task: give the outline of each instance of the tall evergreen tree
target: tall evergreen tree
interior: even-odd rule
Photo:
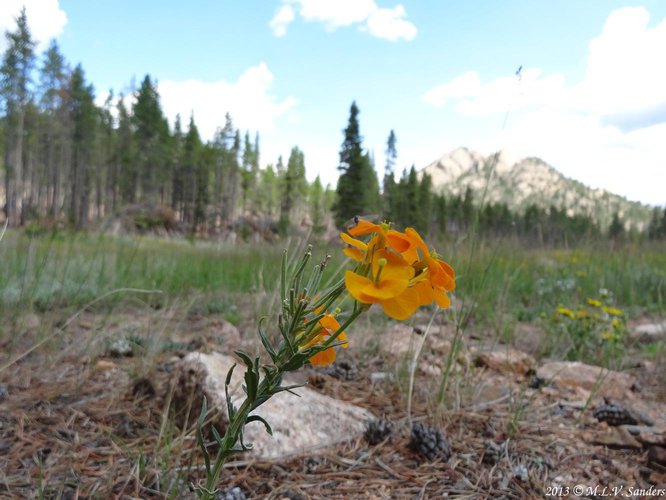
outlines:
[[[305,171],[304,154],[298,147],[294,146],[291,150],[282,184],[282,197],[279,227],[282,234],[286,234],[292,224],[292,221],[300,203],[303,199],[306,193],[307,187],[307,182],[305,176]]]
[[[39,103],[44,115],[43,146],[43,155],[46,197],[45,204],[45,209],[55,220],[59,215],[62,177],[66,166],[64,160],[66,156],[69,143],[66,139],[66,132],[65,99],[67,92],[67,65],[55,39],[44,53],[42,65],[40,69],[39,90]]]
[[[362,140],[358,118],[359,110],[354,101],[351,106],[348,125],[343,132],[344,138],[340,152],[340,162],[338,168],[341,172],[336,190],[337,196],[334,208],[336,225],[342,226],[348,219],[378,209],[377,205],[379,198],[377,177],[368,155],[363,153]]]
[[[71,77],[68,107],[72,129],[72,151],[70,173],[71,190],[70,188],[69,219],[76,228],[83,228],[88,222],[88,213],[90,205],[90,191],[93,168],[93,151],[97,122],[97,112],[94,102],[94,93],[92,85],[86,83],[82,67],[78,64]]]
[[[6,32],[7,46],[0,69],[0,95],[5,108],[7,121],[6,132],[5,162],[6,170],[5,180],[6,184],[5,189],[7,201],[5,211],[10,223],[16,225],[25,222],[24,197],[26,191],[24,170],[23,145],[26,109],[32,97],[30,87],[35,58],[34,50],[35,46],[28,25],[25,6],[16,20],[16,30],[12,32]]]
[[[168,183],[168,177],[170,170],[165,159],[165,145],[168,138],[168,126],[162,111],[157,86],[151,80],[150,76],[146,74],[137,93],[137,97],[132,109],[132,122],[134,126],[136,146],[136,157],[138,174],[137,178],[138,182],[137,188],[139,198],[145,201],[155,202],[162,201],[164,193],[164,185]]]

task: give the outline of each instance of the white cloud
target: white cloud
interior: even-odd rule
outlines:
[[[380,8],[374,11],[367,19],[367,29],[373,36],[386,39],[390,41],[395,41],[402,39],[407,41],[411,40],[416,36],[417,32],[415,25],[405,19],[406,15],[405,8],[401,5],[397,5],[394,9],[384,8]]]
[[[566,174],[593,186],[600,186],[632,198],[654,203],[666,203],[662,186],[666,184],[663,162],[666,157],[666,67],[663,63],[663,49],[666,45],[666,19],[649,28],[649,14],[643,7],[618,9],[610,14],[600,35],[590,42],[585,76],[582,81],[568,85],[563,75],[556,73],[545,75],[537,68],[524,69],[520,80],[515,76],[499,78],[484,84],[476,71],[465,73],[424,93],[421,98],[427,104],[444,107],[451,105],[459,114],[467,116],[486,116],[511,110],[506,130],[494,137],[476,137],[476,142],[488,151],[504,148],[512,149],[522,154],[540,156]]]
[[[50,39],[58,37],[62,32],[67,22],[67,17],[64,11],[60,8],[58,0],[0,0],[0,9],[0,52],[4,52],[7,48],[6,39],[4,35],[5,31],[15,31],[16,27],[15,19],[19,16],[21,9],[25,5],[29,29],[34,40],[38,42],[37,50],[41,51],[46,47]]]
[[[359,29],[367,32],[376,37],[394,41],[401,39],[409,41],[415,37],[417,32],[415,25],[405,19],[407,15],[404,7],[400,4],[392,8],[381,8],[372,0],[282,0],[282,6],[276,13],[269,24],[275,35],[280,37],[285,35],[287,27],[295,18],[295,8],[305,21],[323,23],[326,29],[330,31],[340,27],[359,25]]]
[[[204,139],[211,139],[217,128],[223,126],[225,113],[230,113],[236,127],[261,132],[269,131],[273,128],[275,120],[290,110],[297,102],[295,98],[289,97],[280,101],[270,93],[270,87],[274,76],[263,62],[244,71],[236,82],[219,81],[215,82],[206,82],[195,80],[179,81],[164,81],[157,83],[164,111],[172,123],[178,113],[186,125],[190,113],[194,113],[194,118],[200,133]]]
[[[295,16],[293,8],[289,5],[282,5],[278,10],[273,18],[269,24],[274,34],[278,37],[282,37],[286,34],[287,26],[294,20]]]

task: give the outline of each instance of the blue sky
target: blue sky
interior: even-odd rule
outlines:
[[[25,2],[34,35],[42,42],[56,36],[66,57],[73,65],[80,62],[102,101],[109,89],[130,94],[132,80],[139,82],[146,73],[158,79],[164,110],[169,117],[193,114],[204,138],[210,138],[228,110],[239,128],[260,132],[262,164],[275,163],[279,153],[286,157],[294,144],[303,149],[310,179],[319,173],[325,182],[336,183],[338,153],[352,100],[358,103],[364,146],[374,152],[380,177],[383,172],[385,142],[392,128],[398,137],[398,171],[413,164],[420,168],[460,145],[485,153],[506,148],[510,157],[539,156],[570,177],[652,204],[666,203],[666,70],[662,55],[666,42],[666,1],[645,1],[635,4],[606,0],[542,2],[529,1],[323,0],[176,1],[72,0],[3,0],[0,10],[0,28],[12,27],[12,17]],[[522,65],[520,82],[514,73]],[[507,126],[502,127],[508,109]]]

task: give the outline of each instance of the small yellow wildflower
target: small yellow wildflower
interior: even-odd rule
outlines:
[[[596,299],[589,298],[588,297],[587,302],[590,306],[598,307],[601,307],[602,305],[601,301]]]
[[[560,306],[557,307],[557,311],[560,315],[566,316],[572,319],[575,318],[575,313],[570,309]]]
[[[616,308],[608,307],[603,307],[601,308],[602,312],[603,312],[612,316],[622,316],[623,314],[624,313],[620,310]]]
[[[613,333],[605,331],[601,333],[601,337],[605,340],[610,341],[615,341],[619,340],[619,336],[617,333]]]

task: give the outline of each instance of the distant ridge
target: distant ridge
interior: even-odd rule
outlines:
[[[633,202],[603,189],[593,189],[578,181],[568,178],[539,158],[530,157],[511,162],[506,152],[486,156],[462,147],[454,150],[422,169],[418,175],[427,174],[432,178],[433,191],[447,195],[463,195],[469,186],[473,190],[475,203],[480,203],[484,189],[488,183],[485,203],[505,203],[513,210],[521,212],[533,204],[545,209],[551,206],[567,210],[568,215],[584,214],[589,216],[604,228],[608,227],[614,213],[618,212],[627,229],[632,228],[639,230],[644,230],[650,219],[652,207],[638,202]]]

